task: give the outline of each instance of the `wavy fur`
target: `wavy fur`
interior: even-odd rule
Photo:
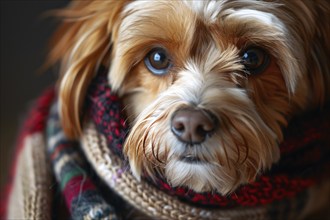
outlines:
[[[75,1],[67,8],[55,13],[64,20],[53,40],[53,49],[49,57],[49,64],[61,62],[61,78],[59,82],[60,110],[63,129],[70,138],[78,138],[81,132],[81,126],[84,118],[83,103],[88,85],[100,66],[106,66],[109,70],[109,81],[112,87],[123,100],[132,128],[123,150],[137,179],[146,174],[152,177],[157,173],[164,176],[173,186],[186,186],[198,192],[210,191],[214,190],[226,194],[232,192],[240,185],[252,181],[261,172],[271,167],[280,158],[278,145],[283,139],[282,129],[286,127],[292,117],[312,108],[319,108],[329,100],[330,71],[329,67],[330,35],[330,4],[326,1],[278,1],[274,3],[250,0],[239,1],[219,1]],[[189,147],[174,136],[169,127],[172,113],[188,106],[209,111],[216,115],[220,125],[216,132],[199,146]],[[241,52],[249,46],[263,47],[270,55],[271,61],[268,67],[263,73],[252,75],[245,71],[240,59]],[[167,49],[174,66],[166,76],[156,76],[150,73],[143,62],[145,56],[153,47],[161,47]],[[186,154],[192,154],[201,160],[202,164],[191,164],[183,162],[179,159]]]

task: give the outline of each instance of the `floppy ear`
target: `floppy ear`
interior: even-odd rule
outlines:
[[[307,63],[310,71],[309,79],[311,83],[314,92],[313,97],[313,101],[318,105],[322,105],[327,104],[330,100],[330,65],[329,61],[330,51],[330,18],[329,14],[330,8],[330,4],[327,0],[323,2],[310,2],[315,4],[316,18],[314,27],[316,28],[315,33],[313,37],[313,46],[310,53],[311,55],[311,63]]]
[[[77,0],[72,2],[67,8],[60,10],[54,11],[55,15],[59,17],[63,20],[55,34],[51,42],[52,49],[49,55],[48,60],[46,65],[51,65],[60,62],[61,77],[58,83],[59,103],[59,110],[62,124],[64,131],[69,138],[77,138],[81,133],[82,108],[88,85],[101,64],[109,66],[111,49],[113,36],[118,28],[120,13],[126,1],[101,1],[97,0],[93,1],[81,1]]]

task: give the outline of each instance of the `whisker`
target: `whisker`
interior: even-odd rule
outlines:
[[[227,150],[225,146],[224,141],[225,140],[221,139],[222,145],[225,147],[223,147],[225,154],[225,155],[227,162],[228,167],[230,168],[230,165],[228,155]]]
[[[246,139],[245,140],[244,136],[234,123],[230,120],[229,121],[228,121],[233,128],[234,128],[239,135],[241,140],[244,142],[243,145],[246,150],[245,158],[243,160],[240,164],[241,165],[247,160],[248,156],[249,149]],[[235,143],[236,147],[238,151],[238,157],[236,163],[239,163],[240,155],[240,148],[236,142],[234,137],[232,137],[232,138]],[[240,145],[241,147],[241,144]]]

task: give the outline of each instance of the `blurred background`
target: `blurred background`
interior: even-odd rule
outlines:
[[[39,1],[33,0],[0,0],[0,14],[1,18],[0,33],[0,49],[1,53],[0,62],[0,167],[1,187],[6,182],[9,166],[13,159],[16,138],[20,127],[28,110],[31,106],[32,101],[40,95],[45,88],[53,83],[56,79],[56,74],[55,69],[42,73],[38,73],[38,69],[43,65],[47,51],[47,47],[48,41],[57,24],[56,19],[45,16],[42,14],[52,9],[61,8],[67,5],[68,1],[60,0],[53,1],[47,0]]]

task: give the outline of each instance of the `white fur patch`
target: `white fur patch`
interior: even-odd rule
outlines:
[[[275,26],[281,30],[284,31],[285,28],[284,27],[283,23],[274,15],[273,14],[257,10],[249,9],[243,9],[235,10],[231,9],[226,12],[228,13],[230,17],[236,17],[237,19],[244,20],[249,20],[253,21],[254,20],[262,23],[268,26]]]
[[[268,25],[272,25],[273,24],[275,19],[274,15],[256,10],[248,9],[239,9],[241,10],[233,11],[232,15],[235,16],[236,16],[242,19],[255,19],[264,23]]]
[[[183,2],[199,15],[205,19],[206,21],[213,22],[216,20],[222,8],[223,1],[217,1],[213,0],[205,1],[197,0],[193,1],[189,0],[184,0]]]
[[[283,30],[284,30],[284,26],[280,20],[275,16],[273,14],[257,10],[249,9],[238,9],[240,10],[229,9],[223,12],[223,6],[227,1],[220,1],[210,0],[206,1],[196,0],[184,0],[183,2],[189,7],[206,21],[211,23],[216,21],[220,14],[234,16],[240,19],[249,20],[255,20],[263,23],[266,25],[276,26]]]

